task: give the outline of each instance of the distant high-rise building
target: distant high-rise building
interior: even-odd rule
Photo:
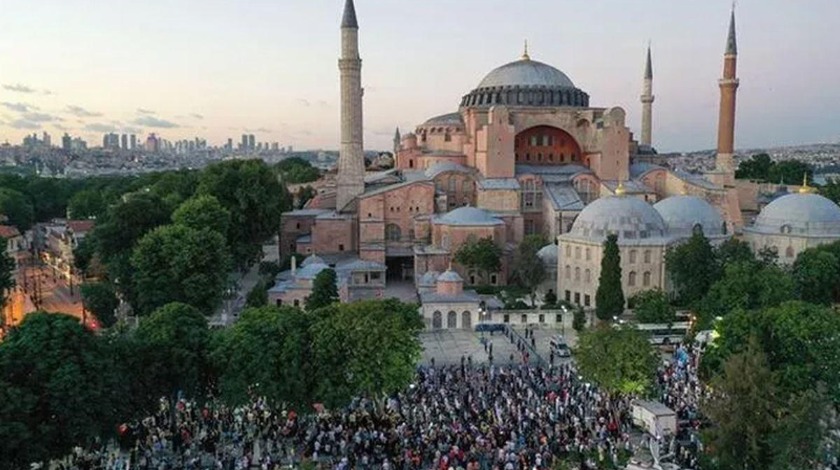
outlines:
[[[77,151],[86,150],[87,148],[87,142],[78,137],[77,137],[72,140],[71,145],[71,150],[73,151]]]
[[[132,150],[136,150],[137,146],[137,141],[136,136],[135,134],[131,134],[130,137],[130,149]]]
[[[241,138],[242,140],[240,149],[243,151],[247,151],[248,149],[248,136],[247,134],[243,134]]]
[[[233,149],[233,143],[232,138],[228,138],[227,141],[226,149],[229,151],[232,151]]]
[[[251,135],[248,135],[248,149],[253,151],[256,147],[256,142],[255,137],[253,134],[249,134]]]
[[[146,141],[145,150],[149,152],[159,152],[161,148],[161,140],[153,133],[148,136]]]
[[[121,139],[121,147],[123,150],[127,150],[128,148],[128,135],[126,134],[122,134]]]
[[[51,139],[50,135],[46,132],[43,132],[43,145],[48,148],[51,147]]]
[[[71,136],[67,133],[66,132],[62,138],[62,149],[66,152],[67,152],[71,151],[72,145],[72,140]]]
[[[272,142],[271,150],[274,151],[278,151],[279,149],[279,144],[278,142],[274,142],[273,144]]]

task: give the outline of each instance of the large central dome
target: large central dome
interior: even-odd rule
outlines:
[[[476,88],[462,98],[460,108],[487,108],[498,105],[522,107],[589,107],[589,95],[577,88],[567,75],[556,68],[541,62],[532,60],[526,53],[521,59],[504,65],[493,70],[484,78]]]
[[[520,86],[557,87],[575,88],[568,76],[561,71],[551,66],[538,61],[527,59],[522,59],[504,65],[493,70],[481,81],[477,88]]]

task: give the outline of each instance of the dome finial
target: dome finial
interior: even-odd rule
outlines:
[[[805,173],[803,179],[803,184],[799,191],[800,194],[810,194],[815,192],[815,188],[809,186],[808,183],[808,175],[809,174]]]
[[[524,42],[524,51],[522,56],[522,60],[530,60],[530,58],[528,48],[528,43],[527,38]]]
[[[626,195],[626,190],[623,183],[623,180],[619,179],[618,185],[614,193],[617,197],[622,197]]]

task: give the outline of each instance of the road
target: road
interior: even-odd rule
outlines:
[[[82,300],[78,287],[78,283],[75,279],[71,288],[69,280],[63,277],[52,268],[44,264],[26,262],[21,264],[16,274],[16,282],[33,301],[36,307],[40,310],[51,312],[68,314],[87,321],[89,326],[97,329],[98,323],[91,313],[84,311]]]

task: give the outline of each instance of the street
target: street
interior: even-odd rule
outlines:
[[[51,267],[45,264],[27,260],[21,263],[16,273],[16,283],[32,300],[37,309],[43,311],[68,314],[81,319],[84,315],[88,325],[94,328],[98,327],[97,321],[89,312],[85,313],[77,282],[75,278],[71,289],[69,281]]]

